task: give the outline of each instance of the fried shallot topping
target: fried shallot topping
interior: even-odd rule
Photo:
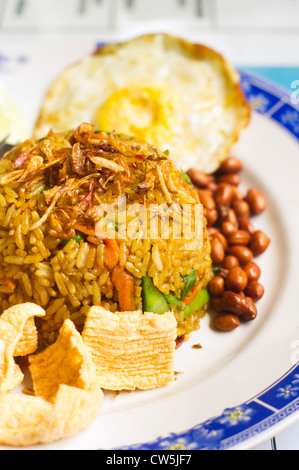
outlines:
[[[168,157],[149,144],[124,135],[96,131],[92,124],[83,123],[74,131],[56,134],[52,131],[41,141],[30,139],[16,147],[4,156],[10,166],[10,170],[0,174],[0,185],[12,185],[22,198],[30,199],[40,187],[39,192],[44,201],[45,209],[41,218],[31,226],[31,231],[40,227],[45,223],[49,222],[51,234],[63,239],[72,235],[78,225],[89,235],[97,221],[96,207],[103,203],[114,204],[119,196],[125,196],[129,201],[144,203],[147,191],[153,191],[158,187],[169,205],[173,202],[173,195],[180,192],[180,183],[179,172]],[[190,187],[189,197],[194,200],[194,195]],[[186,192],[186,187],[181,185],[181,191]]]

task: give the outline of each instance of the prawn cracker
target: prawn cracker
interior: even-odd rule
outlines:
[[[37,316],[41,317],[45,315],[45,311],[37,305],[29,303],[14,306],[4,311],[0,318],[0,393],[5,393],[20,385],[23,379],[23,374],[18,366],[14,361],[14,357],[21,355],[23,356],[29,354],[37,348],[37,332],[34,323],[34,317]]]
[[[34,397],[21,394],[12,394],[0,395],[0,444],[11,446],[28,446],[32,445],[50,443],[77,433],[88,426],[97,417],[103,401],[103,393],[97,386],[93,387],[88,391],[65,385],[60,385],[53,404],[39,397]]]
[[[141,311],[113,313],[102,308],[94,306],[89,310],[82,335],[85,344],[91,352],[96,371],[98,383],[103,389],[116,390],[152,389],[164,385],[174,380],[174,362],[175,342],[177,331],[177,323],[172,311],[161,315],[150,313],[142,313]]]
[[[30,364],[29,369],[31,373],[33,384],[33,388],[36,395],[50,402],[54,400],[59,387],[62,384],[86,390],[90,389],[94,382],[95,372],[90,353],[83,343],[82,338],[71,320],[65,320],[61,328],[56,342],[40,353],[29,357]]]
[[[4,445],[21,447],[39,444],[50,443],[72,435],[85,428],[96,419],[102,406],[104,394],[95,381],[95,373],[90,354],[84,345],[81,337],[70,320],[66,320],[60,330],[59,336],[55,343],[42,352],[30,357],[29,358],[35,396],[28,396],[24,394],[0,394],[0,444]]]

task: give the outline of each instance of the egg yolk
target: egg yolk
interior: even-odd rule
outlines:
[[[174,137],[173,126],[173,107],[175,100],[170,94],[168,90],[160,88],[141,88],[135,87],[122,89],[117,91],[110,96],[97,112],[96,119],[96,124],[100,130],[107,131],[114,131],[134,136],[149,143],[160,147],[166,143]]]

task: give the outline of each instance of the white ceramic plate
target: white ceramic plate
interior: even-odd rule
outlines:
[[[45,446],[37,446],[32,449],[69,450],[124,449],[250,449],[266,440],[296,421],[299,416],[299,366],[299,318],[298,314],[299,206],[298,176],[299,172],[299,111],[290,103],[290,98],[286,93],[255,77],[242,73],[243,86],[250,102],[255,110],[251,124],[234,149],[233,154],[244,161],[245,167],[243,178],[244,189],[257,186],[266,196],[269,204],[267,212],[254,220],[255,228],[264,230],[271,238],[271,246],[259,260],[262,271],[262,282],[265,287],[265,295],[258,305],[259,315],[255,321],[243,325],[232,333],[219,333],[211,329],[209,315],[202,321],[200,330],[192,335],[191,339],[176,351],[175,370],[180,372],[173,383],[156,390],[105,395],[104,405],[98,419],[84,431],[70,438]],[[202,344],[202,349],[193,349],[192,344]]]

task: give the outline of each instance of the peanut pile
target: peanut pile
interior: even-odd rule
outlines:
[[[213,326],[219,330],[228,332],[234,330],[244,322],[254,320],[258,313],[256,303],[264,296],[264,287],[260,282],[261,270],[255,259],[266,251],[270,243],[270,239],[262,230],[256,230],[253,224],[253,218],[266,210],[267,204],[265,197],[258,189],[250,188],[245,195],[240,189],[241,179],[240,173],[243,169],[243,163],[236,158],[230,157],[225,160],[214,175],[207,175],[196,169],[190,169],[187,173],[191,181],[198,191],[206,215],[211,245],[211,253],[215,277],[210,281],[208,288],[211,298],[211,306],[216,313],[212,321]]]

